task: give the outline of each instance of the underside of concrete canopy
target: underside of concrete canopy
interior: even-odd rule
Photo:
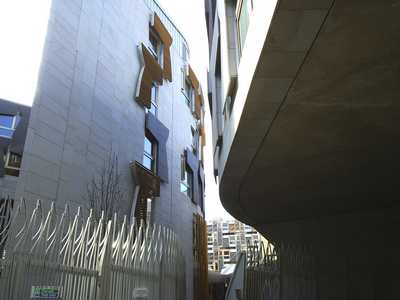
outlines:
[[[387,0],[381,1],[366,0],[306,1],[283,0],[278,3],[249,89],[238,125],[220,180],[220,193],[223,204],[235,217],[263,230],[270,224],[305,220],[331,216],[388,209],[398,204],[400,195],[400,2]]]

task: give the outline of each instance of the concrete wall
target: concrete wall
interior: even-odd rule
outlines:
[[[258,230],[265,233],[267,238],[273,242],[277,240],[290,244],[308,245],[315,257],[315,271],[317,286],[317,299],[365,299],[376,300],[381,299],[390,300],[399,299],[400,293],[397,287],[400,282],[400,277],[397,271],[400,266],[400,260],[398,255],[400,248],[400,241],[397,237],[400,221],[400,206],[396,206],[389,209],[378,209],[374,211],[367,211],[307,219],[290,222],[281,222],[258,226]]]
[[[400,245],[398,235],[400,221],[396,190],[391,180],[397,176],[385,176],[381,174],[396,174],[395,144],[381,142],[380,137],[391,137],[396,127],[390,120],[396,108],[384,102],[399,91],[390,82],[398,77],[395,71],[398,60],[382,53],[397,46],[389,36],[395,33],[396,13],[389,4],[373,3],[382,7],[373,7],[367,17],[364,12],[370,7],[364,3],[343,1],[311,3],[281,0],[277,11],[273,17],[276,1],[254,1],[254,8],[242,57],[238,68],[239,85],[232,111],[224,125],[221,148],[216,164],[219,174],[221,199],[226,209],[237,218],[252,225],[272,242],[310,246],[316,259],[317,299],[400,299],[398,288],[400,277],[395,273],[400,264],[398,256]],[[285,115],[302,115],[290,130],[286,125],[289,118],[274,124],[275,128],[286,128],[273,135],[276,139],[271,143],[259,144],[272,138],[265,134],[286,94],[297,95],[301,95],[316,107],[335,107],[334,98],[346,103],[356,100],[357,108],[354,114],[324,112],[333,122],[329,128],[321,121],[304,131],[306,137],[320,137],[324,141],[304,139],[293,129],[309,119],[304,107],[294,112],[284,106]],[[286,156],[279,158],[285,151],[296,155],[302,151],[296,144],[287,142],[296,136],[305,145],[327,145],[327,151],[315,151],[309,156],[322,158],[317,162]],[[317,58],[304,60],[311,66],[297,78],[298,69],[321,27],[321,36],[316,43],[327,42],[324,46],[314,47],[319,50]],[[331,74],[330,68],[336,69],[338,80],[327,76],[323,81],[327,86],[324,90],[319,87],[318,95],[324,95],[321,99],[313,93],[315,69]],[[328,134],[336,129],[341,130],[340,137],[349,136],[336,152],[336,141]],[[362,106],[375,104],[374,89],[379,95],[379,105],[373,108],[373,117],[363,113]],[[370,77],[371,70],[378,67],[387,69],[387,80]],[[346,72],[353,72],[370,83],[369,87],[357,85],[359,79],[345,77]],[[272,193],[262,188],[280,185],[283,191],[291,193],[293,197],[289,199],[283,192]],[[374,129],[365,127],[351,136],[352,128],[359,126],[358,117]],[[345,149],[356,144],[358,148],[349,151],[351,159],[345,160],[346,155],[333,156],[326,153],[346,153]],[[307,81],[302,82],[303,90],[297,87],[288,93],[292,81],[299,82],[311,76]],[[344,24],[339,31],[333,33],[325,30],[339,23]],[[312,164],[320,166],[326,176],[319,174]],[[362,36],[370,36],[365,45],[360,42]],[[273,143],[286,146],[273,151]],[[342,173],[334,167],[341,164],[345,167]],[[372,140],[374,147],[360,147]],[[376,20],[371,28],[359,24],[372,24],[370,20]],[[309,215],[300,215],[300,209],[305,209]],[[330,45],[341,45],[332,52]],[[272,212],[279,216],[273,219],[268,215]],[[270,155],[255,157],[256,152]],[[303,168],[298,161],[306,161]],[[358,165],[366,165],[362,172]],[[283,172],[289,180],[279,176]],[[333,168],[323,162],[332,162]],[[377,119],[381,115],[381,121],[368,121]],[[363,155],[368,158],[362,164]],[[293,214],[283,216],[284,211]],[[363,63],[357,62],[363,56]],[[335,97],[327,98],[333,92]],[[308,171],[312,176],[304,176]],[[297,178],[289,176],[296,173]]]
[[[250,21],[247,35],[244,47],[241,51],[240,59],[233,57],[236,52],[239,52],[239,43],[235,36],[236,32],[229,31],[228,28],[233,28],[232,23],[229,27],[227,22],[232,22],[233,14],[232,7],[227,9],[228,4],[220,0],[216,0],[216,16],[211,16],[215,19],[214,28],[208,30],[213,33],[213,40],[210,46],[210,70],[209,83],[213,101],[212,105],[213,109],[212,119],[213,125],[214,166],[218,173],[220,180],[223,175],[225,167],[245,105],[248,100],[248,95],[251,83],[256,74],[256,70],[267,34],[268,30],[277,1],[271,1],[267,2],[259,0],[253,1],[253,8],[250,12]],[[237,63],[237,91],[232,100],[234,103],[231,110],[227,110],[226,118],[223,114],[224,105],[229,94],[230,74],[234,63]],[[216,72],[218,40],[218,34],[220,38],[220,65],[221,75],[219,78],[215,76]],[[219,134],[222,139],[221,146],[216,149],[216,140]],[[251,156],[246,154],[243,160]],[[252,133],[247,130],[246,134],[250,135]]]
[[[136,160],[142,162],[145,121],[145,110],[134,98],[140,65],[137,47],[141,42],[148,44],[150,14],[153,8],[157,11],[174,39],[171,51],[173,82],[165,82],[159,89],[159,103],[158,118],[170,131],[167,146],[169,173],[169,183],[161,183],[161,196],[153,201],[152,213],[154,222],[168,225],[179,235],[186,254],[188,299],[192,298],[192,227],[193,213],[199,210],[180,190],[180,155],[192,140],[190,127],[195,121],[181,91],[181,68],[184,64],[181,54],[184,40],[152,1],[57,0],[53,0],[37,92],[31,114],[20,179],[17,188],[17,196],[23,196],[32,204],[37,197],[43,200],[46,207],[54,200],[60,210],[68,202],[73,209],[80,205],[86,206],[84,197],[87,182],[96,174],[111,150],[118,154],[126,198],[120,209],[125,214],[130,214],[134,183],[129,168],[129,162]]]

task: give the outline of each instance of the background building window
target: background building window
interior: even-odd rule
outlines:
[[[189,166],[188,166],[186,162],[185,162],[183,168],[184,166],[184,170],[182,171],[182,175],[180,187],[181,192],[185,194],[192,200],[193,200],[193,173]]]
[[[8,175],[15,176],[19,176],[20,167],[21,167],[22,156],[18,154],[8,151],[4,158],[5,164],[5,173]]]
[[[9,115],[0,114],[0,136],[2,137],[11,138],[14,132],[14,131],[18,124],[19,118],[19,116],[15,116]]]
[[[144,166],[155,174],[156,174],[157,170],[156,166],[157,164],[157,144],[155,140],[151,135],[151,134],[146,131],[144,142],[143,167]]]
[[[158,63],[159,63],[160,66],[163,67],[163,45],[159,37],[155,31],[151,29],[150,28],[149,36],[150,46],[150,50]]]

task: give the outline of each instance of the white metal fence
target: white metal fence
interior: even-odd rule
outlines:
[[[235,272],[231,282],[234,283],[237,278],[243,278],[243,284],[235,284],[243,287],[239,290],[230,287],[227,292],[226,299],[263,300],[315,300],[317,288],[315,274],[315,264],[314,257],[311,250],[306,247],[298,246],[292,246],[281,244],[275,246],[268,242],[255,245],[248,244],[247,248],[247,252],[243,254],[244,260],[245,268],[237,268],[243,272]]]
[[[59,215],[54,206],[44,215],[39,200],[31,215],[27,214],[25,202],[21,201],[14,214],[1,228],[0,237],[0,249],[5,246],[4,254],[0,259],[0,300],[44,299],[82,300],[167,299],[179,300],[185,298],[185,268],[184,257],[175,234],[168,228],[158,225],[129,225],[126,218],[119,220],[114,216],[113,220],[105,220],[103,215],[99,220],[95,220],[91,213],[84,219],[80,208],[75,215],[70,215],[68,207]],[[4,213],[9,216],[4,203],[0,203],[0,214]],[[18,230],[14,228],[20,224]]]

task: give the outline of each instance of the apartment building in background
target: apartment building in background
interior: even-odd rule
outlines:
[[[4,160],[0,181],[2,193],[16,199],[24,198],[30,210],[39,198],[45,212],[53,201],[57,210],[61,211],[67,203],[73,212],[80,206],[86,214],[88,207],[98,211],[105,209],[108,217],[117,211],[122,218],[125,214],[131,222],[140,220],[165,225],[177,234],[185,254],[186,268],[187,299],[193,299],[200,289],[199,282],[206,282],[200,270],[207,269],[204,212],[204,114],[202,89],[190,63],[189,47],[185,39],[169,17],[154,0],[118,1],[52,0],[50,13],[36,93],[32,109],[0,101],[0,131]],[[108,170],[118,180],[117,191],[109,203],[91,204],[94,185]]]
[[[0,185],[1,199],[5,198],[9,195],[13,195],[16,189],[17,181],[20,171],[22,158],[30,115],[30,107],[11,102],[6,100],[0,99],[0,181]]]
[[[208,91],[212,117],[214,164],[214,173],[219,183],[220,199],[229,213],[239,220],[252,226],[275,245],[289,245],[285,249],[310,249],[313,264],[297,268],[313,280],[311,296],[296,295],[300,299],[400,299],[398,275],[400,242],[398,238],[400,209],[398,182],[400,167],[400,85],[400,58],[398,54],[400,34],[400,7],[392,1],[371,1],[337,0],[319,1],[205,0],[206,16],[210,48],[209,87]],[[295,281],[280,290],[280,298],[296,292]],[[301,260],[291,260],[299,265]]]
[[[247,250],[247,246],[257,246],[264,238],[252,227],[244,224],[237,220],[219,220],[207,221],[208,265],[209,270],[220,272],[225,268],[234,266],[237,262],[240,253]]]

